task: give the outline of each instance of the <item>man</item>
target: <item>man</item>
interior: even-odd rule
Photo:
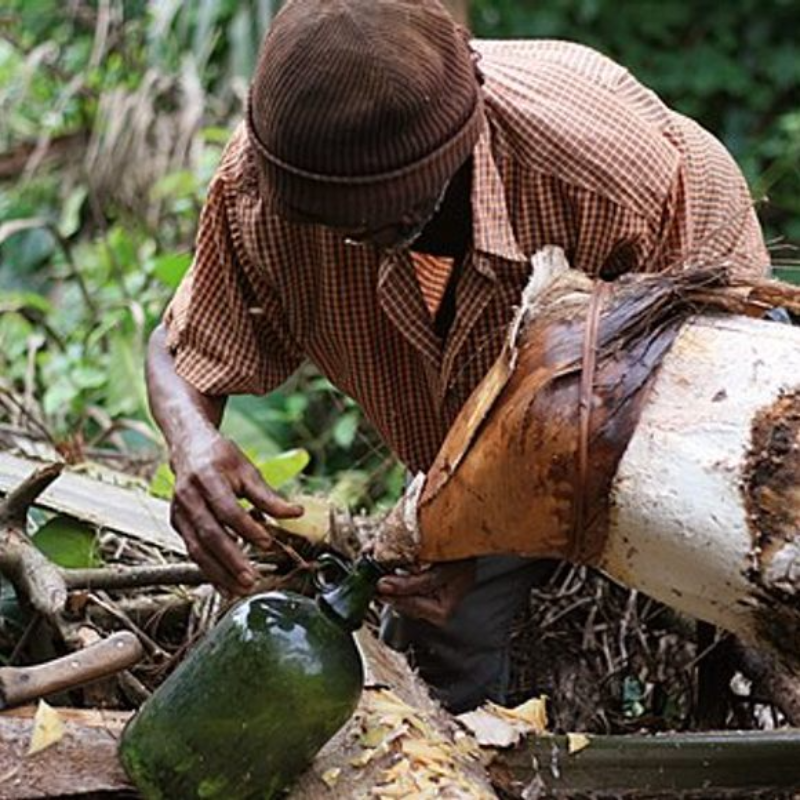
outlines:
[[[562,246],[573,266],[607,281],[627,271],[652,271],[724,263],[737,272],[763,272],[769,263],[744,180],[722,145],[693,122],[670,111],[623,68],[582,46],[548,41],[470,43],[437,0],[288,0],[265,39],[250,93],[246,121],[233,136],[208,194],[192,269],[151,341],[147,378],[153,412],[166,437],[177,480],[172,519],[193,557],[215,583],[233,592],[247,591],[255,576],[236,539],[267,547],[267,536],[236,502],[243,497],[274,518],[291,517],[303,512],[268,488],[238,448],[217,433],[227,395],[273,391],[307,358],[357,402],[395,453],[414,472],[427,469],[462,404],[496,358],[530,269],[530,256],[547,243]],[[519,559],[500,558],[436,566],[414,575],[384,579],[380,589],[397,613],[386,634],[393,642],[411,646],[422,673],[452,710],[461,711],[488,697],[502,701],[507,675],[506,645],[512,618],[542,566]]]

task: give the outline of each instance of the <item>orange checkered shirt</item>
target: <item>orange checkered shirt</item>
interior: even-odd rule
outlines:
[[[201,220],[194,263],[167,311],[168,345],[175,355],[177,373],[208,394],[265,393],[277,387],[308,358],[341,390],[354,398],[398,457],[413,471],[428,468],[459,409],[498,355],[516,303],[529,276],[531,255],[548,243],[563,247],[573,267],[610,279],[620,273],[728,262],[738,272],[764,273],[768,268],[768,256],[744,179],[722,145],[694,122],[673,112],[623,68],[591,49],[570,43],[536,40],[474,43],[485,79],[486,125],[473,153],[473,238],[457,280],[455,316],[444,340],[434,331],[432,316],[447,282],[450,264],[407,253],[387,257],[371,246],[349,246],[333,229],[285,223],[259,194],[253,152],[242,125],[235,132],[211,186]]]

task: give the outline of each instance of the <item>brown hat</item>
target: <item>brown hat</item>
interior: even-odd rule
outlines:
[[[288,0],[265,37],[251,86],[247,114],[248,134],[258,155],[262,184],[278,204],[332,225],[357,225],[376,220],[391,221],[421,202],[436,196],[475,147],[482,118],[479,82],[465,33],[437,0]]]

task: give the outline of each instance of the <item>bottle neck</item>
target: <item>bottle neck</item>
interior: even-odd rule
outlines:
[[[354,631],[362,625],[376,591],[378,580],[386,573],[370,556],[361,556],[343,580],[334,586],[322,590],[318,596],[318,602],[322,610],[339,625],[349,631]]]

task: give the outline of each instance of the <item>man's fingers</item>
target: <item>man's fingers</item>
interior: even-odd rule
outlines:
[[[176,497],[173,502],[173,523],[186,541],[190,555],[209,577],[215,576],[220,579],[220,570],[224,571],[223,585],[230,586],[231,580],[236,586],[239,593],[250,588],[257,578],[256,572],[244,555],[238,545],[214,516],[199,493],[189,490]]]
[[[251,543],[264,549],[268,549],[272,543],[272,538],[260,523],[247,513],[237,501],[232,493],[227,496],[213,496],[208,499],[208,504],[214,516],[218,520],[237,534]]]
[[[391,575],[381,578],[377,587],[380,594],[389,597],[408,597],[429,594],[439,589],[443,582],[441,571],[434,569],[407,575]]]
[[[305,512],[301,505],[287,501],[270,488],[269,488],[255,468],[252,468],[244,478],[242,496],[249,500],[255,507],[268,515],[278,519],[299,517]]]
[[[238,580],[235,575],[218,562],[202,543],[196,534],[193,524],[179,507],[174,507],[171,519],[172,525],[181,536],[186,544],[188,554],[199,567],[205,576],[217,587],[229,593],[236,594],[241,594],[249,588]]]
[[[417,597],[397,597],[389,601],[393,609],[401,615],[416,619],[421,619],[440,627],[444,625],[449,617],[448,610],[444,608],[438,598],[425,596]]]

